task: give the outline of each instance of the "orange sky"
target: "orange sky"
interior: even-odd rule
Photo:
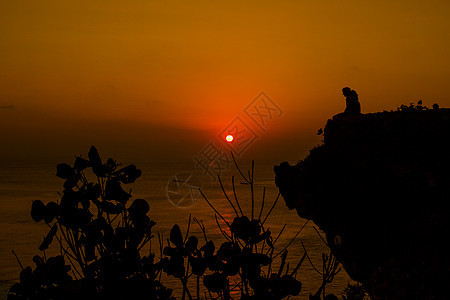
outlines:
[[[387,110],[421,99],[429,106],[436,102],[448,108],[450,91],[450,1],[375,1],[334,1],[221,1],[79,1],[75,2],[41,1],[0,1],[0,128],[3,140],[0,149],[0,161],[29,159],[70,158],[75,154],[86,153],[91,143],[120,160],[169,160],[192,157],[213,138],[263,90],[285,111],[283,117],[275,121],[246,154],[247,158],[302,159],[307,150],[320,142],[315,133],[334,114],[343,111],[345,103],[339,89],[348,85],[359,92],[363,113]]]

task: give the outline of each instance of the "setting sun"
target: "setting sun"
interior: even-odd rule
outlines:
[[[227,135],[226,137],[226,141],[230,143],[231,142],[235,139],[234,138],[232,135]]]

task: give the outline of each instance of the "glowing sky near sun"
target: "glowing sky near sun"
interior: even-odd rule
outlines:
[[[301,154],[321,141],[315,134],[331,116],[343,110],[345,104],[339,89],[348,85],[359,92],[363,112],[386,110],[421,99],[429,106],[436,102],[450,107],[450,58],[450,1],[445,1],[223,1],[81,1],[73,2],[45,1],[1,1],[0,6],[0,127],[3,138],[0,156],[3,160],[85,153],[91,144],[110,149],[115,157],[170,159],[191,156],[236,117],[262,89],[285,111],[284,117],[274,123],[247,155],[264,157],[273,156],[289,159],[301,158]]]

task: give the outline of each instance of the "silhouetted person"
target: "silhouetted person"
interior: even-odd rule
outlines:
[[[355,90],[353,90],[348,87],[344,87],[342,90],[343,94],[346,98],[346,108],[344,112],[344,114],[350,115],[351,114],[360,114],[361,110],[360,103],[358,99],[358,95]]]

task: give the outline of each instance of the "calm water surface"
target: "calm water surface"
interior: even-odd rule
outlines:
[[[33,264],[31,258],[39,252],[38,247],[48,230],[45,224],[34,222],[30,216],[31,201],[37,199],[46,202],[59,199],[63,181],[55,176],[56,169],[55,164],[23,164],[0,165],[0,298],[5,300],[7,290],[13,281],[18,281],[20,268],[11,251],[13,248],[24,266]],[[167,237],[173,224],[178,223],[184,232],[190,215],[203,221],[206,226],[208,238],[219,241],[223,239],[217,227],[213,211],[197,193],[188,194],[188,188],[177,189],[177,183],[183,183],[190,173],[194,175],[190,180],[192,186],[201,186],[204,193],[222,215],[230,221],[234,216],[234,211],[228,204],[218,184],[201,175],[200,169],[196,169],[191,162],[166,162],[162,163],[135,163],[143,172],[142,177],[128,187],[132,188],[133,199],[138,197],[148,200],[150,204],[150,217],[157,223],[153,232],[163,234]],[[275,237],[285,223],[287,226],[276,247],[279,251],[289,242],[305,221],[297,216],[296,211],[289,211],[285,205],[283,199],[281,199],[266,223]],[[314,224],[310,222],[288,249],[288,256],[291,266],[295,266],[303,254],[300,240],[304,243],[313,262],[317,267],[321,267],[321,253],[327,250],[313,228]],[[256,185],[255,194],[256,203],[255,215],[259,214],[263,189],[266,188],[266,202],[262,215],[264,218],[275,199],[278,191],[274,183],[273,165],[279,162],[256,161],[255,178]],[[251,209],[250,190],[247,185],[241,184],[242,180],[234,168],[230,168],[224,172],[223,180],[226,191],[232,195],[231,176],[235,176],[238,195],[242,208],[250,214]],[[318,288],[321,279],[306,260],[300,269],[298,277],[303,284],[302,299]],[[349,280],[343,271],[327,289],[339,294],[346,286]],[[165,278],[166,285],[176,289],[178,283],[171,278]],[[191,225],[191,233],[201,236],[198,226]],[[242,162],[242,169],[248,169],[251,164]],[[154,252],[158,250],[156,240],[153,245]],[[181,196],[186,196],[183,201]]]

